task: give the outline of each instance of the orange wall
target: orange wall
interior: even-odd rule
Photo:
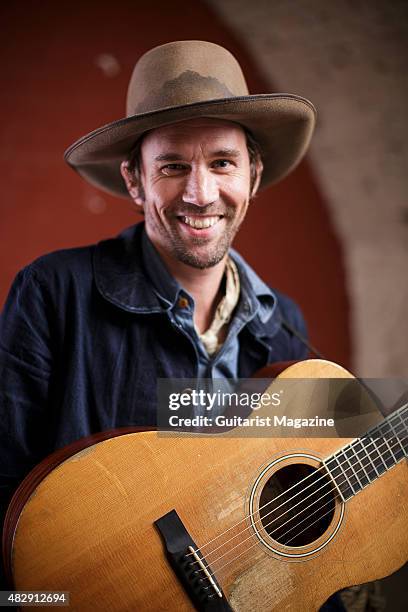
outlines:
[[[258,72],[255,59],[249,56],[243,41],[237,41],[218,18],[200,1],[184,3],[181,17],[178,3],[123,1],[119,3],[103,0],[80,3],[44,1],[2,5],[3,39],[3,82],[2,115],[5,120],[1,135],[2,183],[0,241],[0,299],[4,299],[13,277],[22,266],[41,254],[58,248],[86,244],[114,234],[139,219],[128,202],[111,197],[93,188],[77,176],[62,161],[63,150],[80,136],[108,122],[123,117],[127,83],[135,61],[142,53],[153,46],[177,39],[205,39],[227,46],[241,62],[252,93],[262,93],[270,90]],[[325,204],[314,179],[312,170],[306,160],[291,176],[256,199],[235,245],[267,282],[291,295],[300,303],[307,318],[312,342],[329,358],[350,367],[351,357],[348,308],[341,248],[330,221]],[[102,54],[110,54],[119,61],[120,72],[108,77],[99,66],[97,59]]]

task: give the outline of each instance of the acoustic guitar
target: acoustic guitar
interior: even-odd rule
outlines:
[[[94,436],[57,452],[38,466],[23,482],[13,498],[6,517],[3,541],[4,564],[16,590],[70,592],[70,610],[138,611],[277,611],[310,612],[319,608],[335,590],[383,577],[400,568],[408,559],[408,408],[405,404],[384,419],[377,411],[374,424],[355,439],[333,437],[242,437],[223,435],[161,435],[156,431],[119,430]],[[319,359],[292,364],[273,381],[271,389],[285,379],[353,378],[349,373],[337,365]],[[305,402],[303,415],[316,414],[316,406]]]

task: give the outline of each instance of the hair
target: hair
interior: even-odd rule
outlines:
[[[261,150],[260,146],[248,129],[243,126],[242,125],[245,135],[250,164],[250,188],[251,192],[255,183],[257,175],[257,171],[256,164],[258,159],[262,159]],[[134,144],[126,160],[128,165],[128,171],[134,177],[137,182],[140,182],[141,160],[141,148],[144,138],[148,132],[145,132]],[[142,192],[142,197],[144,197],[143,190]]]

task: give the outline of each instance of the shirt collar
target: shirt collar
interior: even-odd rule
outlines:
[[[170,274],[144,230],[144,221],[125,230],[116,238],[105,240],[96,245],[93,257],[94,276],[97,288],[106,300],[127,311],[139,313],[157,313],[170,310],[174,305],[182,288]],[[238,268],[241,284],[241,299],[245,301],[250,319],[250,331],[256,335],[274,335],[280,322],[280,318],[275,315],[277,308],[277,297],[235,250],[230,248],[230,254]]]
[[[274,313],[277,305],[277,298],[273,292],[262,280],[243,258],[234,249],[230,249],[230,255],[237,265],[240,274],[242,299],[246,300],[250,309],[250,314],[257,315],[261,323],[266,323]]]
[[[275,296],[271,290],[256,273],[234,249],[230,249],[229,254],[236,264],[238,269],[241,283],[241,298],[248,302],[249,307],[248,318],[258,315],[262,323],[266,323],[273,313],[276,300]],[[143,231],[142,238],[142,253],[144,265],[154,286],[156,292],[160,299],[170,307],[174,307],[179,297],[181,291],[184,291],[180,284],[174,278],[169,272],[158,252],[148,237],[146,231]]]

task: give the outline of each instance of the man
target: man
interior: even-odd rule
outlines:
[[[20,272],[12,287],[1,321],[1,363],[2,379],[0,432],[1,444],[1,504],[3,512],[13,490],[30,469],[50,452],[94,432],[127,425],[155,425],[156,416],[156,378],[247,377],[269,362],[306,357],[304,322],[297,306],[288,298],[269,288],[230,246],[258,189],[283,177],[298,163],[307,148],[314,127],[315,109],[306,99],[286,94],[249,95],[240,67],[229,51],[209,42],[180,41],[155,48],[138,60],[128,90],[127,117],[86,135],[67,150],[66,159],[85,179],[114,194],[130,196],[144,214],[144,222],[111,239],[93,246],[57,252],[40,258]]]

